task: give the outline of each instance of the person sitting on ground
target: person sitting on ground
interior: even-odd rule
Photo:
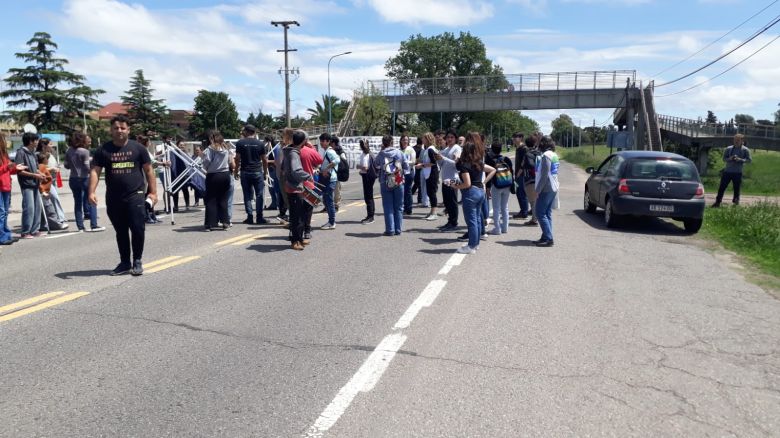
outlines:
[[[60,219],[57,213],[56,208],[53,202],[52,190],[53,184],[53,178],[49,166],[50,153],[46,152],[41,152],[37,154],[39,166],[39,173],[43,174],[45,178],[41,182],[39,186],[39,190],[41,194],[43,205],[41,223],[45,226],[47,231],[60,231],[68,228],[68,224]]]

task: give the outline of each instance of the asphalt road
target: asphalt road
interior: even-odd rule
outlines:
[[[200,233],[203,212],[179,214],[175,226],[164,224],[147,227],[146,274],[140,278],[106,276],[118,261],[112,231],[24,241],[2,250],[0,261],[3,283],[0,294],[0,437],[48,436],[413,437],[620,436],[777,436],[780,429],[780,303],[701,247],[679,227],[662,221],[640,221],[616,231],[602,227],[603,216],[583,214],[580,201],[585,174],[566,164],[562,168],[561,210],[554,212],[556,247],[539,249],[529,244],[540,232],[514,221],[507,236],[491,236],[474,256],[455,256],[457,233],[434,233],[435,223],[423,221],[421,210],[406,222],[403,236],[383,237],[381,215],[373,225],[358,224],[365,213],[356,176],[346,185],[336,231],[315,231],[313,243],[303,252],[290,251],[281,227],[237,225],[227,232]],[[6,306],[52,292],[63,292],[24,305],[27,313],[9,320],[18,310]],[[243,219],[242,207],[235,205],[234,221]],[[314,226],[326,223],[324,215],[315,215]],[[64,300],[38,311],[34,306]]]

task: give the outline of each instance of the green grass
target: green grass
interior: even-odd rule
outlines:
[[[743,206],[732,206],[716,209],[708,208],[705,212],[704,224],[702,230],[705,234],[716,239],[726,248],[748,259],[767,273],[780,279],[780,204],[769,202],[760,202],[755,204]]]
[[[753,162],[744,165],[743,176],[742,193],[749,195],[765,195],[776,196],[780,195],[780,153],[772,151],[751,151]],[[714,168],[709,169],[706,175],[702,178],[705,188],[708,193],[717,193],[720,179],[720,171],[725,165],[721,158],[722,150],[720,150]],[[731,187],[728,188],[730,193]]]
[[[609,148],[604,145],[596,145],[595,150],[595,155],[593,155],[593,148],[590,146],[585,146],[574,148],[556,148],[556,151],[561,159],[581,167],[584,169],[588,167],[598,167],[609,154]]]

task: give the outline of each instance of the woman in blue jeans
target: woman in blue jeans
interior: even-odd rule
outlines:
[[[537,157],[536,166],[536,172],[535,191],[538,195],[536,203],[536,208],[538,221],[542,230],[542,237],[538,240],[533,242],[536,246],[545,247],[550,247],[554,245],[552,226],[552,211],[559,188],[558,174],[559,168],[559,159],[555,152],[555,143],[550,137],[544,136],[541,140],[539,148],[543,153]]]
[[[382,139],[382,149],[376,157],[374,161],[378,176],[382,201],[385,226],[384,236],[400,235],[402,231],[404,203],[404,184],[403,173],[409,169],[409,165],[403,152],[393,146],[393,136],[385,135]]]
[[[485,150],[479,133],[470,132],[467,136],[461,155],[456,164],[456,168],[461,182],[453,181],[445,181],[444,183],[455,189],[460,189],[462,196],[462,205],[468,230],[468,243],[456,251],[462,254],[474,254],[478,248],[481,235],[484,228],[482,209],[485,202],[485,184],[492,179],[495,174],[495,168],[484,164]],[[485,175],[483,182],[482,178],[483,171]]]
[[[77,227],[79,231],[86,231],[84,224],[84,213],[86,210],[89,214],[90,226],[90,231],[94,232],[106,230],[104,227],[99,226],[97,210],[96,206],[87,201],[87,196],[90,173],[90,154],[88,148],[88,136],[82,132],[78,131],[72,134],[70,141],[70,146],[66,153],[64,163],[65,168],[70,170],[69,183],[70,188],[74,197],[74,205]]]

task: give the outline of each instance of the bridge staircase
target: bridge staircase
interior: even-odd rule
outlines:
[[[663,151],[663,145],[658,118],[655,108],[654,99],[654,85],[652,81],[648,86],[643,88],[640,81],[640,87],[641,91],[640,96],[639,120],[644,131],[644,137],[642,142],[645,146],[645,150],[659,151]]]
[[[359,94],[356,92],[353,97],[344,116],[339,123],[336,132],[337,136],[341,137],[350,136],[354,133],[356,126],[356,116],[359,98],[360,98]]]

